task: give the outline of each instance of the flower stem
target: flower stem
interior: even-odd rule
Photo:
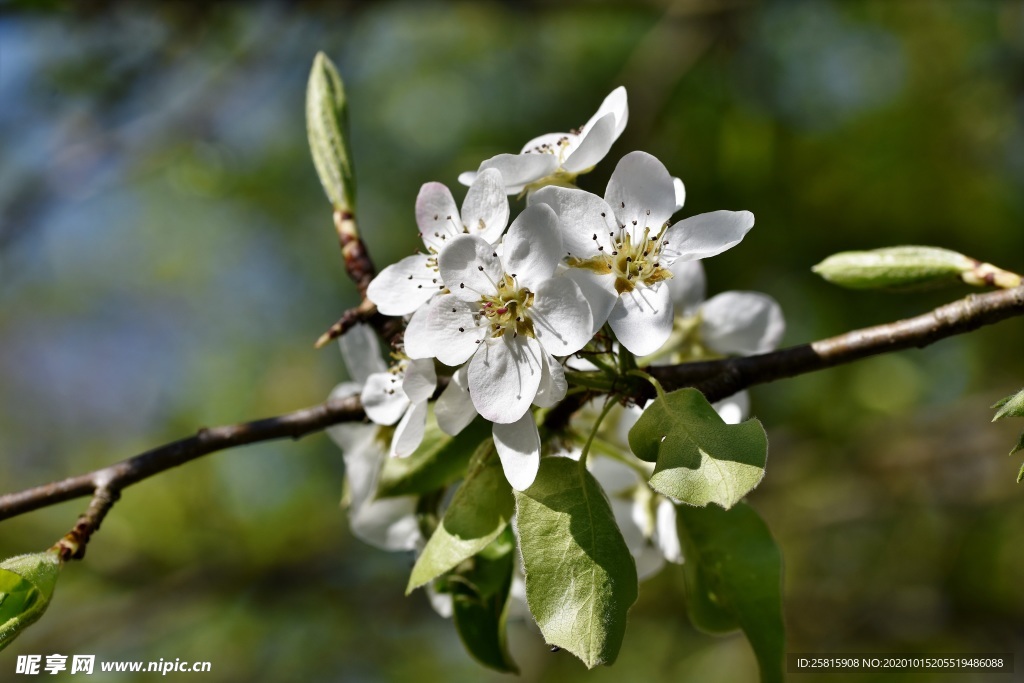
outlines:
[[[655,390],[658,399],[665,399],[666,394],[660,382],[656,378],[644,371],[637,369],[632,369],[625,374],[636,376],[642,378],[651,383]]]
[[[579,462],[581,473],[586,471],[586,461],[593,441],[604,418],[615,403],[610,395],[606,400],[604,405],[599,415],[596,420],[593,428],[582,450]]]

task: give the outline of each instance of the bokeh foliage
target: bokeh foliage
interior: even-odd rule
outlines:
[[[629,90],[631,122],[610,156],[581,186],[600,193],[618,155],[638,148],[655,154],[688,185],[687,215],[720,208],[752,210],[758,223],[743,244],[707,264],[710,290],[753,289],[772,294],[787,312],[790,344],[926,311],[969,288],[899,294],[842,291],[813,276],[809,267],[833,252],[905,244],[939,245],[1018,271],[1024,268],[1024,10],[1016,2],[651,1],[645,2],[212,3],[7,3],[0,25],[0,481],[10,491],[98,466],[203,426],[276,413],[320,401],[344,375],[336,350],[312,351],[312,342],[354,299],[306,144],[303,107],[307,72],[317,49],[330,54],[346,80],[362,230],[378,266],[392,262],[417,246],[412,207],[420,183],[437,179],[455,188],[455,175],[542,132],[577,127],[616,84]],[[1023,501],[1004,447],[1017,436],[1009,420],[990,425],[988,405],[1020,387],[1022,324],[1019,319],[920,351],[874,359],[755,390],[754,413],[766,426],[771,444],[765,480],[750,498],[781,544],[790,650],[972,652],[1020,650]],[[488,676],[465,655],[452,628],[433,615],[422,596],[402,597],[411,562],[353,541],[337,508],[343,474],[338,451],[324,436],[215,455],[127,490],[80,563],[66,569],[47,615],[3,655],[2,669],[21,653],[94,653],[103,659],[194,659],[214,662],[205,680],[479,680]],[[621,679],[624,670],[644,680],[744,680],[754,676],[755,660],[741,637],[710,641],[687,624],[679,569],[643,585],[616,668],[589,673],[588,680]],[[2,524],[0,556],[39,550],[63,535],[85,503],[81,500]],[[529,678],[583,676],[583,666],[566,655],[551,655],[528,628],[512,625],[513,655]]]

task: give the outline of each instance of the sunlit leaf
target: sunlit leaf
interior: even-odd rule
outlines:
[[[629,433],[629,443],[632,450],[641,459],[658,463],[649,484],[658,492],[688,504],[702,507],[713,501],[724,508],[730,508],[758,484],[763,477],[767,454],[767,436],[760,422],[754,419],[735,425],[727,425],[697,389],[687,388],[671,393],[650,403]]]
[[[763,683],[782,681],[785,644],[781,597],[781,555],[765,524],[754,510],[743,502],[728,510],[715,507],[699,508],[683,505],[677,509],[677,526],[683,549],[688,613],[695,626],[709,633],[721,633],[742,627],[758,660]]]
[[[478,418],[455,437],[451,437],[440,431],[435,424],[429,423],[422,443],[415,453],[405,458],[388,458],[381,473],[377,493],[378,498],[428,493],[460,479],[464,474],[471,457],[480,443],[491,437],[491,423]]]
[[[491,441],[482,443],[474,456],[464,480],[456,492],[441,521],[430,538],[413,568],[407,588],[408,593],[456,567],[460,563],[484,549],[507,527],[514,511],[514,499]]]
[[[573,460],[557,457],[543,458],[535,483],[524,492],[515,491],[520,545],[525,568],[527,600],[532,613],[547,641],[576,655],[590,668],[600,664],[612,664],[617,657],[625,631],[627,611],[637,598],[637,576],[635,564],[616,523],[609,503],[596,480]]]
[[[953,251],[934,247],[916,246],[900,246],[866,251],[853,251],[834,254],[812,268],[814,272],[830,282],[848,288],[863,289],[904,287],[956,281],[965,273],[970,272],[977,264],[973,259]]]
[[[313,161],[326,194],[336,210],[353,212],[355,205],[355,182],[348,139],[347,104],[342,80],[334,64],[323,52],[318,52],[314,60],[307,85],[306,106],[307,133]]]
[[[56,583],[61,564],[59,557],[55,552],[48,551],[9,558],[0,564],[0,649],[4,648],[26,628],[40,618],[48,606]]]
[[[506,637],[507,606],[515,560],[514,537],[509,527],[486,548],[468,561],[450,577],[448,582],[453,602],[453,619],[460,638],[469,653],[482,664],[499,671],[518,673],[518,668],[508,652]]]

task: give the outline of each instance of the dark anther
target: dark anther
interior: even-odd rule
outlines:
[[[460,283],[460,288],[464,288],[465,287],[464,283]]]
[[[465,331],[464,327],[460,327],[458,328],[460,332],[460,333]]]
[[[483,266],[478,266],[478,271],[482,271],[481,272],[484,270]]]

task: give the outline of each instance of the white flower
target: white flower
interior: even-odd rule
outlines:
[[[621,344],[635,355],[645,355],[657,350],[667,339],[672,331],[673,309],[669,288],[663,283],[673,276],[670,269],[674,262],[701,259],[716,255],[739,243],[753,225],[754,219],[750,212],[719,211],[697,215],[668,226],[668,221],[682,197],[679,188],[663,165],[655,157],[643,152],[633,152],[622,158],[612,175],[603,199],[582,190],[550,186],[531,195],[530,205],[547,204],[559,215],[571,278],[578,284],[591,303],[595,332],[607,321]]]
[[[676,320],[671,342],[652,364],[681,362],[710,359],[731,355],[747,355],[765,353],[778,348],[785,331],[785,321],[781,307],[772,297],[758,292],[732,291],[721,293],[705,301],[706,280],[703,267],[699,261],[676,262],[672,267],[673,278],[667,282],[674,304],[681,314]],[[713,404],[714,408],[727,423],[734,424],[744,421],[749,413],[749,396],[744,390]]]
[[[449,189],[442,184],[434,182],[423,185],[416,201],[416,221],[427,253],[413,255],[387,267],[371,281],[366,295],[384,315],[401,316],[412,313],[445,288],[438,270],[438,256],[455,236],[465,234],[477,235],[492,244],[498,241],[508,222],[509,206],[500,174],[497,170],[479,173],[468,191],[460,214]]]
[[[376,425],[358,424],[337,424],[327,430],[332,439],[341,447],[345,466],[349,520],[354,535],[367,543],[386,550],[412,550],[422,544],[422,537],[415,514],[417,497],[409,496],[375,499],[377,484],[386,454]],[[363,389],[363,385],[373,373],[385,371],[385,367],[377,349],[377,341],[368,327],[359,324],[340,339],[340,346],[353,381],[340,384],[331,393],[331,399],[358,395]]]
[[[482,163],[479,172],[494,168],[500,171],[508,194],[517,194],[551,184],[570,185],[579,174],[588,172],[604,157],[625,128],[628,118],[628,108],[626,90],[620,86],[607,96],[597,111],[578,132],[545,134],[529,141],[519,154],[500,154]],[[469,185],[479,176],[475,172],[466,172],[459,175],[459,182]]]
[[[557,218],[549,206],[541,205],[526,208],[509,229],[499,249],[476,236],[457,236],[439,257],[440,271],[450,290],[414,314],[405,333],[406,353],[413,359],[435,358],[450,366],[462,366],[439,401],[439,423],[445,431],[459,431],[471,417],[467,405],[494,424],[493,435],[508,480],[520,491],[531,484],[539,465],[539,438],[529,405],[551,406],[565,395],[566,387],[563,370],[554,357],[575,353],[590,340],[592,327],[590,307],[576,284],[566,277],[553,277],[562,251]]]
[[[421,443],[425,429],[428,402],[437,386],[436,375],[432,361],[402,359],[389,370],[382,361],[376,336],[368,326],[360,324],[342,336],[339,342],[347,366],[354,377],[358,377],[361,385],[360,396],[368,418],[378,425],[397,425],[391,442],[390,453],[391,457],[405,457],[411,455]]]
[[[411,455],[421,443],[425,429],[428,402],[436,387],[436,375],[432,361],[403,359],[387,371],[374,373],[368,377],[361,393],[361,399],[368,418],[379,425],[392,425],[398,422],[391,444],[390,453],[391,457],[405,457]]]

